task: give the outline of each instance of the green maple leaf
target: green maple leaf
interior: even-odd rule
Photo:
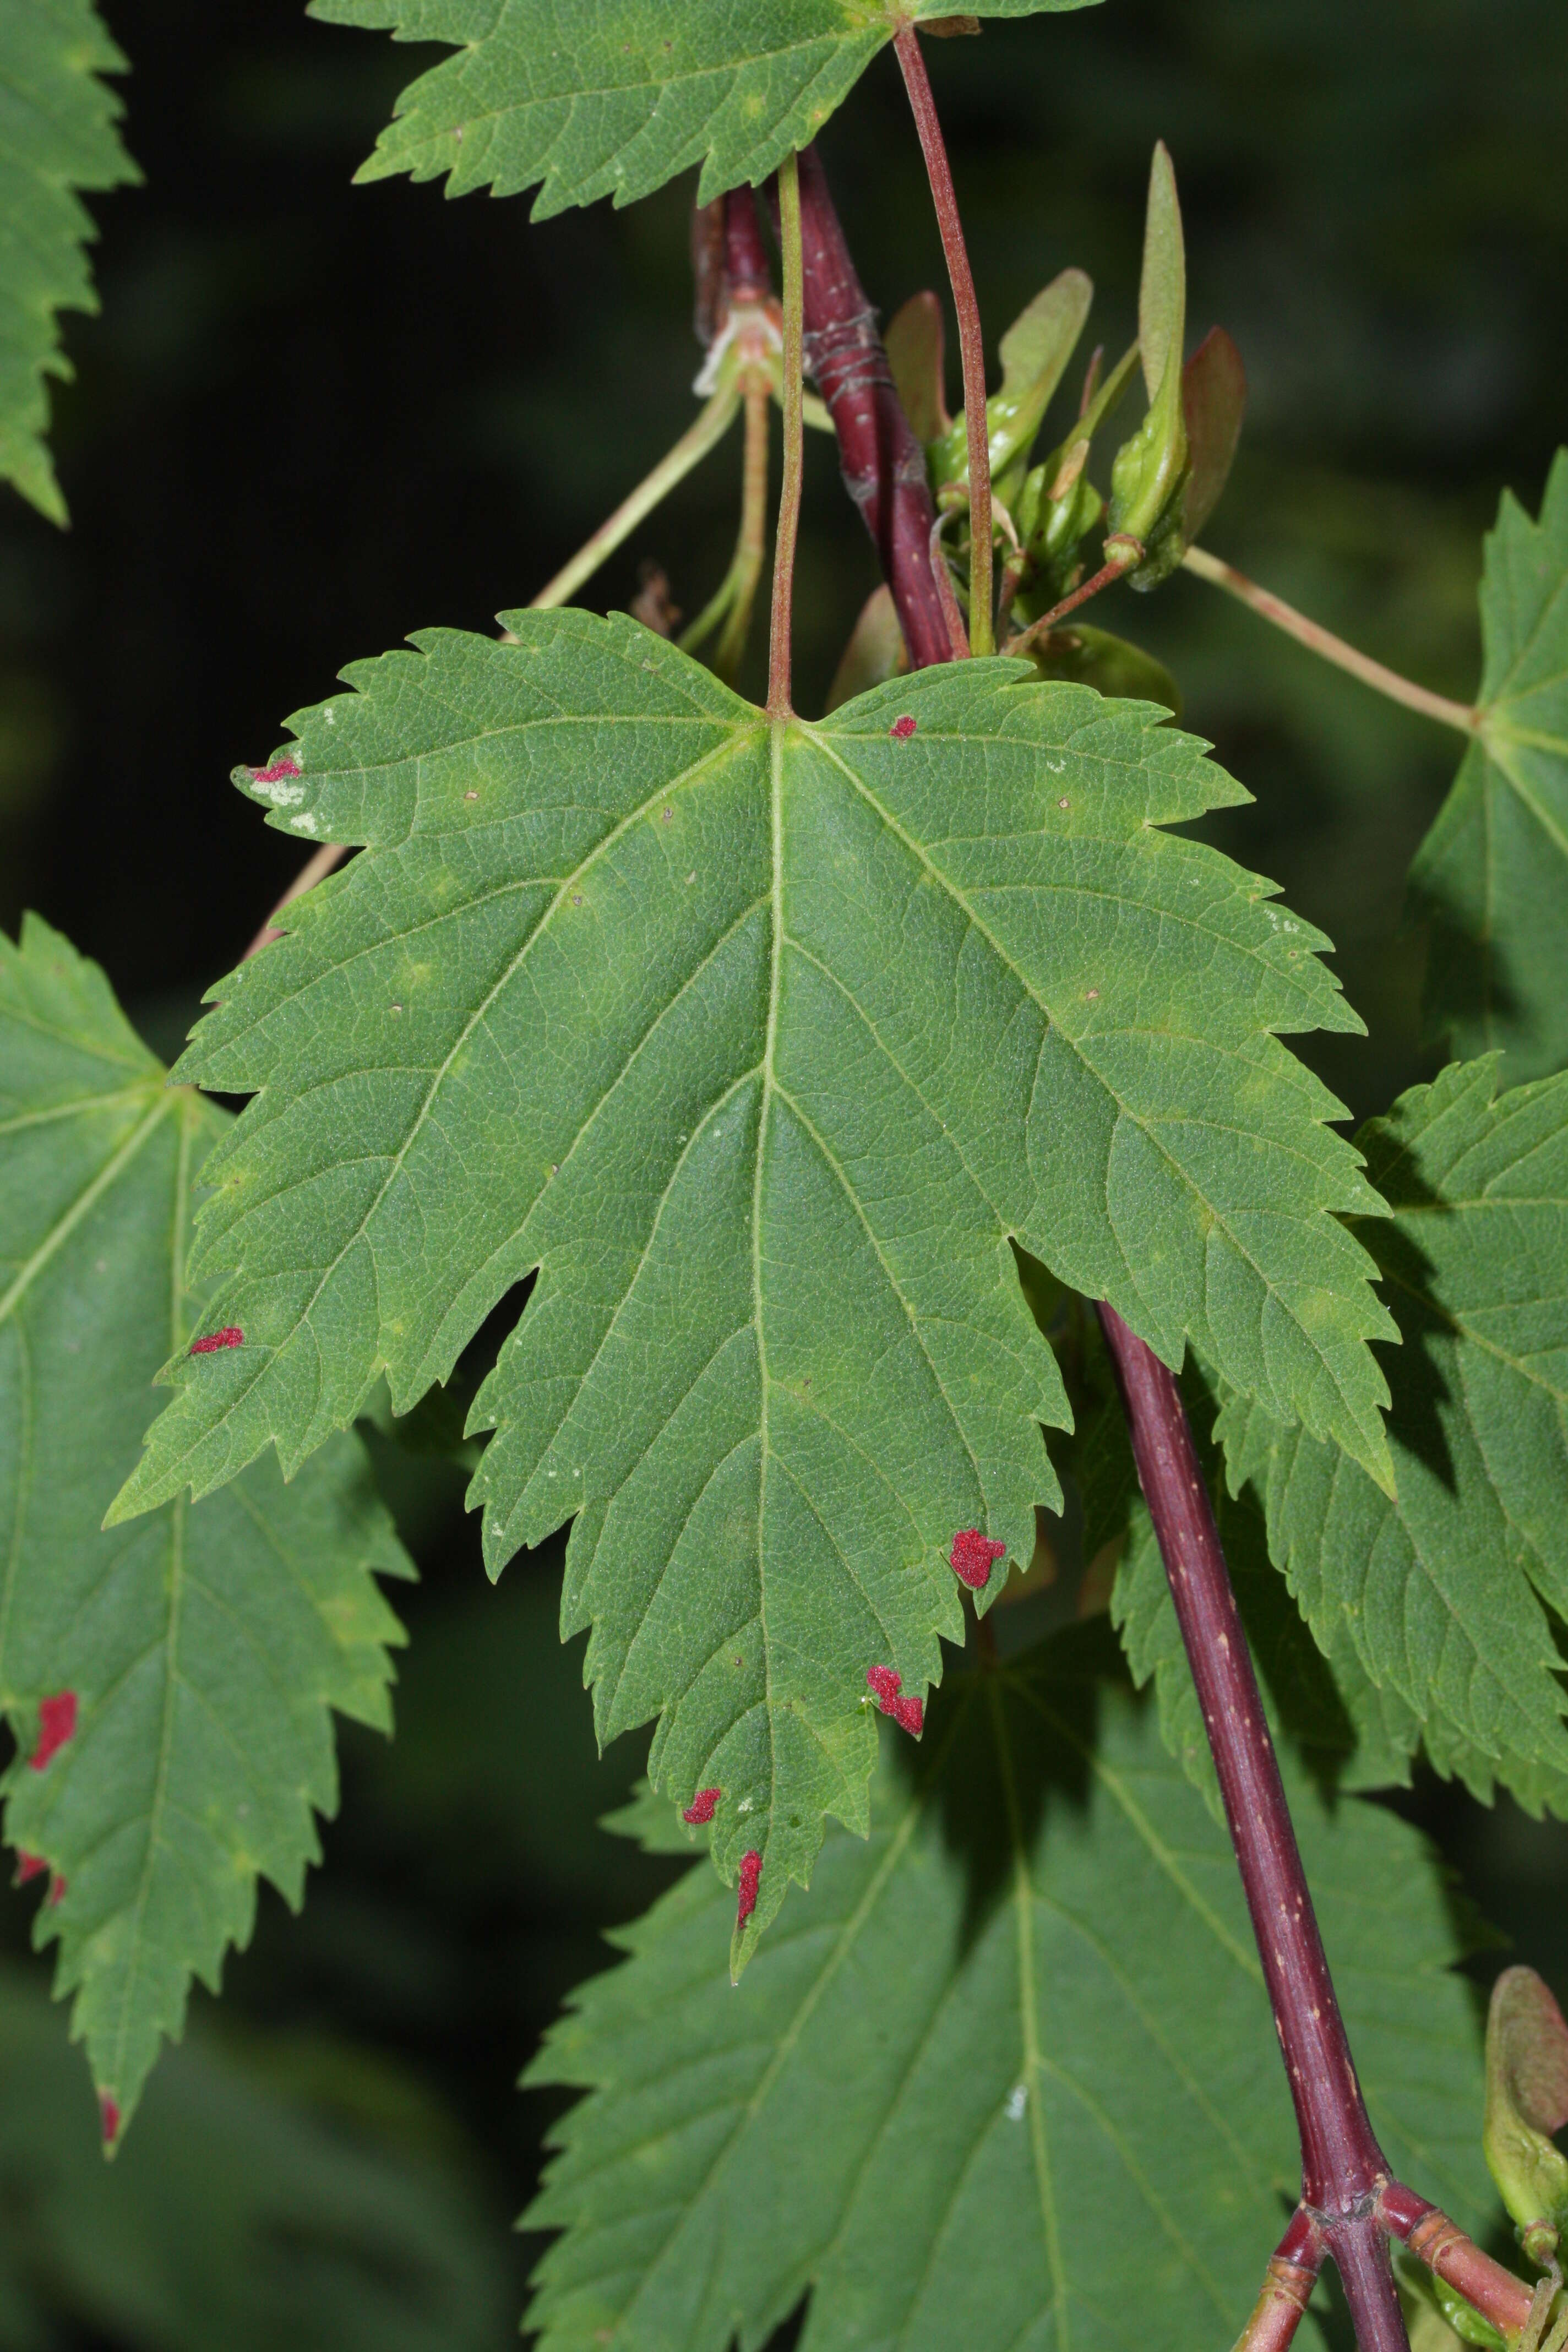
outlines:
[[[1340,1448],[1281,1426],[1254,1402],[1228,1401],[1219,1421],[1233,1480],[1255,1477],[1265,1499],[1271,1548],[1321,1644],[1334,1656],[1348,1639],[1363,1671],[1405,1714],[1407,1747],[1420,1736],[1433,1762],[1487,1800],[1499,1781],[1531,1811],[1568,1811],[1568,1743],[1561,1658],[1548,1613],[1568,1616],[1568,1075],[1494,1095],[1499,1056],[1447,1068],[1433,1085],[1414,1089],[1357,1138],[1394,1212],[1392,1222],[1367,1229],[1405,1343],[1389,1363],[1397,1501],[1378,1491]]]
[[[564,2232],[540,2263],[529,2322],[545,2352],[592,2352],[610,2336],[627,2352],[715,2352],[760,2346],[809,2291],[802,2352],[899,2343],[995,2352],[1045,2342],[1182,2352],[1230,2341],[1255,2300],[1259,2261],[1299,2189],[1299,2157],[1283,2073],[1228,1843],[1126,1690],[1092,1674],[1110,1645],[1079,1628],[1001,1671],[955,1675],[942,1694],[916,1772],[903,1749],[884,1763],[870,1843],[832,1834],[812,1885],[733,1992],[714,1953],[725,1901],[709,1873],[695,1869],[616,1940],[630,1958],[581,1989],[525,2079],[589,2093],[553,2131],[556,2154],[526,2226]],[[1346,1800],[1331,1810],[1295,1774],[1291,1801],[1373,2124],[1397,2168],[1475,2229],[1493,2206],[1476,2142],[1481,2092],[1475,2023],[1439,1877],[1419,1836],[1383,1811]]]
[[[246,1344],[171,1367],[178,1391],[114,1516],[211,1488],[274,1444],[287,1475],[386,1378],[395,1412],[407,1412],[511,1286],[538,1269],[536,1289],[471,1418],[496,1432],[475,1480],[490,1571],[574,1515],[562,1622],[584,1626],[601,1738],[660,1716],[650,1771],[682,1799],[719,1787],[721,1867],[762,1854],[762,1896],[737,1961],[815,1854],[826,1812],[864,1827],[872,1666],[920,1695],[964,1625],[949,1552],[969,1528],[1027,1560],[1037,1501],[1058,1498],[1038,1424],[1068,1421],[1056,1363],[1022,1299],[1008,1234],[1089,1296],[1106,1296],[1174,1363],[1191,1333],[1233,1377],[1383,1466],[1370,1262],[1327,1212],[1378,1208],[1350,1149],[1318,1123],[1339,1108],[1269,1032],[1354,1023],[1301,928],[1227,858],[1158,829],[1240,793],[1154,710],[1037,679],[1026,662],[967,663],[881,687],[819,723],[773,727],[703,668],[624,617],[515,613],[513,645],[443,632],[348,673],[358,690],[297,717],[294,753],[239,781],[296,833],[370,846],[289,916],[292,933],[226,980],[178,1074],[259,1097],[214,1158],[195,1260],[219,1282],[211,1313]]]
[[[1479,601],[1485,653],[1479,735],[1411,868],[1412,897],[1427,919],[1429,937],[1426,1010],[1433,1031],[1464,1057],[1506,1047],[1511,1081],[1544,1075],[1568,1065],[1568,451],[1557,453],[1537,522],[1505,491],[1496,529],[1488,538]]]
[[[104,190],[140,179],[114,128],[123,110],[98,76],[124,69],[126,61],[104,30],[90,0],[27,0],[0,10],[0,473],[49,520],[64,524],[68,516],[43,437],[47,423],[47,374],[68,379],[72,370],[60,350],[56,314],[61,308],[97,309],[84,247],[96,233],[77,190]]]
[[[292,754],[240,781],[288,827],[368,850],[289,914],[292,933],[227,980],[177,1074],[259,1097],[215,1156],[195,1255],[245,1345],[172,1367],[178,1391],[115,1515],[214,1486],[274,1443],[287,1475],[386,1377],[398,1412],[437,1380],[510,1286],[540,1269],[535,1294],[477,1403],[472,1425],[496,1429],[474,1483],[491,1570],[573,1517],[563,1624],[586,1627],[600,1737],[660,1716],[650,1770],[681,1799],[720,1786],[720,1862],[763,1855],[758,1930],[816,1852],[825,1811],[862,1826],[873,1742],[866,1673],[885,1665],[913,1696],[940,1675],[939,1637],[963,1638],[953,1538],[973,1529],[1026,1561],[1037,1502],[1058,1498],[1037,1425],[1068,1421],[1057,1365],[1021,1297],[1009,1235],[1090,1297],[1106,1295],[1171,1362],[1191,1333],[1238,1384],[1344,1443],[1384,1475],[1369,1261],[1329,1213],[1379,1207],[1349,1147],[1320,1124],[1339,1108],[1270,1031],[1355,1024],[1313,947],[1258,878],[1160,827],[1242,795],[1159,711],[1037,679],[1018,661],[947,667],[874,690],[817,724],[771,724],[688,657],[628,620],[572,613],[513,614],[514,644],[442,632],[347,674],[357,690],[296,719]]]
[[[421,76],[405,93],[358,178],[365,182],[407,170],[417,181],[446,175],[454,196],[489,184],[501,196],[543,183],[532,214],[539,219],[609,194],[621,205],[647,194],[683,170],[700,163],[700,203],[743,182],[758,183],[790,152],[807,145],[900,25],[952,15],[942,0],[312,0],[310,13],[325,21],[392,31],[395,39],[452,43],[460,52]],[[1090,0],[981,0],[978,15],[1008,18],[1086,5]]]
[[[0,1698],[21,1750],[5,1783],[5,1839],[52,1874],[37,1936],[60,1943],[57,1990],[77,1992],[73,2031],[83,2037],[112,2140],[130,2116],[163,2035],[179,2033],[192,1973],[215,1987],[226,1945],[248,1939],[260,1873],[298,1905],[307,1863],[319,1857],[312,1810],[331,1811],[337,1795],[330,1708],[376,1725],[389,1722],[387,1643],[402,1638],[371,1572],[413,1573],[373,1492],[359,1441],[339,1436],[291,1488],[267,1462],[198,1510],[178,1496],[144,1523],[103,1533],[101,1515],[137,1453],[153,1404],[148,1386],[171,1346],[185,1346],[198,1308],[178,1280],[201,1163],[231,1120],[189,1090],[174,1090],[126,1022],[101,972],[39,919],[28,918],[19,949],[0,939],[0,1517],[7,1549],[0,1601]]]

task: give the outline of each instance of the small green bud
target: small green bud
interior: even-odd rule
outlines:
[[[1082,271],[1068,268],[1037,296],[1002,338],[999,353],[1003,370],[1002,386],[986,403],[990,473],[997,483],[1016,459],[1026,457],[1082,332],[1092,299],[1092,283]],[[953,485],[967,495],[967,426],[962,412],[927,450],[933,488]]]
[[[1487,2162],[1529,2257],[1543,2268],[1554,2261],[1562,2236],[1568,2231],[1568,2160],[1551,2137],[1568,2122],[1568,2027],[1550,1990],[1533,1969],[1518,1966],[1503,1971],[1495,1984],[1489,2012],[1486,2051],[1486,2102],[1482,2144]]]

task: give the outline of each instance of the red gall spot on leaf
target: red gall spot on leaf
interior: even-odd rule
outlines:
[[[37,1745],[29,1760],[32,1770],[42,1771],[58,1750],[72,1738],[77,1726],[78,1698],[73,1690],[43,1698],[39,1709],[39,1730]]]
[[[876,1696],[881,1712],[889,1715],[892,1714],[897,1697],[901,1686],[901,1677],[893,1670],[885,1666],[874,1666],[867,1670],[866,1679],[868,1685]]]
[[[268,784],[298,778],[302,772],[291,759],[285,757],[279,759],[268,768],[251,771],[253,782],[259,784]]]
[[[906,714],[899,717],[892,724],[889,731],[891,739],[897,741],[905,741],[916,735],[918,721],[913,716]]]
[[[110,2093],[100,2091],[99,2099],[102,2141],[106,2148],[112,2147],[119,2135],[121,2111],[118,2103]]]
[[[235,1348],[243,1344],[243,1332],[239,1328],[229,1326],[193,1341],[189,1351],[192,1355],[202,1354]]]
[[[740,1866],[737,1916],[737,1927],[743,1927],[755,1909],[759,1884],[763,1864],[763,1857],[757,1850],[750,1850],[742,1855]]]
[[[1005,1554],[1006,1545],[984,1537],[977,1529],[965,1529],[955,1534],[948,1562],[963,1583],[971,1590],[981,1590],[987,1583],[993,1564]]]
[[[47,1900],[49,1907],[55,1906],[61,1901],[67,1891],[68,1882],[64,1876],[56,1873],[51,1878]]]
[[[717,1804],[722,1793],[720,1788],[715,1787],[698,1791],[690,1805],[682,1811],[682,1820],[691,1825],[703,1825],[712,1821]]]
[[[47,1866],[44,1859],[40,1856],[18,1850],[18,1865],[15,1883],[19,1885],[44,1873]]]
[[[868,1670],[866,1681],[877,1698],[880,1711],[894,1719],[902,1729],[918,1738],[923,1730],[923,1704],[920,1699],[900,1696],[901,1677],[889,1667],[875,1666]]]

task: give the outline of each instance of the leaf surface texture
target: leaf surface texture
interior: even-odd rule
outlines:
[[[744,181],[754,184],[813,139],[905,16],[918,23],[953,13],[939,0],[312,0],[311,14],[329,22],[391,31],[396,39],[451,43],[458,53],[421,76],[405,93],[359,178],[368,181],[407,170],[417,181],[446,175],[451,195],[489,185],[504,196],[542,183],[532,214],[538,219],[609,194],[621,205],[648,194],[681,171],[701,164],[699,203]],[[1089,4],[1089,0],[981,0],[979,16],[1008,18]]]
[[[1090,1297],[1106,1295],[1171,1361],[1198,1336],[1232,1378],[1384,1467],[1370,1261],[1328,1212],[1378,1208],[1351,1150],[1321,1123],[1338,1108],[1270,1032],[1352,1023],[1304,927],[1218,854],[1160,830],[1237,792],[1157,711],[1034,679],[1023,663],[959,665],[877,689],[817,724],[774,728],[686,656],[619,616],[516,614],[517,644],[442,633],[347,674],[356,691],[296,718],[294,749],[246,783],[288,827],[368,850],[289,914],[292,932],[225,983],[178,1075],[259,1097],[214,1157],[195,1262],[219,1283],[213,1311],[245,1345],[175,1366],[178,1391],[117,1512],[211,1488],[274,1443],[289,1475],[386,1373],[395,1411],[409,1409],[514,1283],[539,1279],[475,1411],[494,1433],[475,1482],[491,1570],[574,1517],[563,1624],[586,1627],[601,1738],[659,1716],[651,1773],[681,1801],[718,1785],[721,1864],[763,1856],[759,1928],[814,1853],[826,1811],[862,1826],[873,1745],[865,1675],[885,1666],[916,1696],[940,1674],[938,1637],[963,1638],[953,1539],[972,1529],[1027,1561],[1037,1504],[1058,1498],[1038,1425],[1068,1419],[1056,1363],[1021,1297],[1009,1234]]]
[[[19,0],[0,9],[0,473],[52,521],[65,522],[66,509],[43,437],[47,421],[47,375],[68,378],[72,371],[60,351],[56,314],[61,308],[97,309],[85,248],[96,232],[78,190],[105,190],[139,177],[116,131],[121,105],[98,77],[124,68],[125,60],[105,31],[90,0]]]
[[[229,1118],[188,1089],[173,1090],[122,1015],[100,971],[32,917],[17,947],[0,940],[0,1523],[6,1547],[0,1609],[0,1700],[20,1743],[6,1785],[5,1838],[49,1872],[37,1934],[60,1944],[57,1990],[77,1992],[74,2021],[99,2087],[127,2121],[163,2035],[179,2033],[192,1973],[215,1988],[226,1946],[248,1939],[260,1873],[297,1906],[317,1844],[313,1813],[336,1807],[331,1707],[375,1725],[389,1722],[387,1643],[402,1638],[371,1572],[412,1573],[373,1491],[360,1441],[340,1434],[288,1488],[272,1461],[256,1463],[223,1495],[197,1507],[177,1496],[143,1520],[104,1532],[101,1516],[137,1452],[155,1401],[149,1383],[168,1353],[190,1339],[198,1307],[179,1279],[200,1167]]]
[[[617,1940],[630,1957],[579,1990],[526,2079],[588,2092],[553,2133],[558,2152],[526,2224],[564,2232],[541,2263],[530,2320],[545,2352],[593,2352],[610,2331],[627,2352],[715,2352],[760,2346],[809,2290],[802,2352],[875,2345],[1007,2352],[1019,2346],[1184,2347],[1230,2340],[1256,2297],[1258,2254],[1298,2192],[1299,2158],[1277,2046],[1228,1843],[1126,1689],[1086,1670],[1110,1645],[1077,1632],[998,1673],[955,1675],[942,1694],[917,1769],[889,1745],[869,1843],[834,1833],[811,1886],[734,1992],[713,1952],[724,1901],[708,1872],[693,1871]],[[1394,2165],[1472,2228],[1491,2210],[1472,2123],[1481,2098],[1476,2030],[1437,1875],[1417,1834],[1383,1811],[1344,1800],[1332,1814],[1299,1779],[1291,1799],[1373,2122]]]
[[[1412,866],[1412,892],[1429,926],[1427,1013],[1433,1030],[1464,1057],[1504,1047],[1510,1081],[1546,1075],[1568,1066],[1568,452],[1557,453],[1537,522],[1505,491],[1495,530],[1488,536],[1479,600],[1484,647],[1480,732]]]
[[[1406,1717],[1406,1746],[1421,1737],[1434,1763],[1487,1800],[1499,1781],[1531,1811],[1568,1811],[1568,1750],[1560,1655],[1548,1613],[1568,1615],[1568,1076],[1495,1093],[1499,1058],[1451,1066],[1433,1085],[1410,1091],[1358,1138],[1394,1219],[1363,1230],[1380,1263],[1405,1344],[1389,1357],[1397,1501],[1380,1492],[1340,1448],[1281,1426],[1254,1402],[1228,1400],[1219,1420],[1233,1481],[1255,1478],[1267,1507],[1269,1542],[1310,1623],[1331,1657],[1348,1636],[1363,1672]]]

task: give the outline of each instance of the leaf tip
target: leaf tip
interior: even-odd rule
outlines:
[[[681,1818],[687,1824],[694,1826],[705,1825],[712,1821],[717,1804],[723,1793],[721,1788],[714,1787],[698,1790],[690,1804],[682,1810]]]

